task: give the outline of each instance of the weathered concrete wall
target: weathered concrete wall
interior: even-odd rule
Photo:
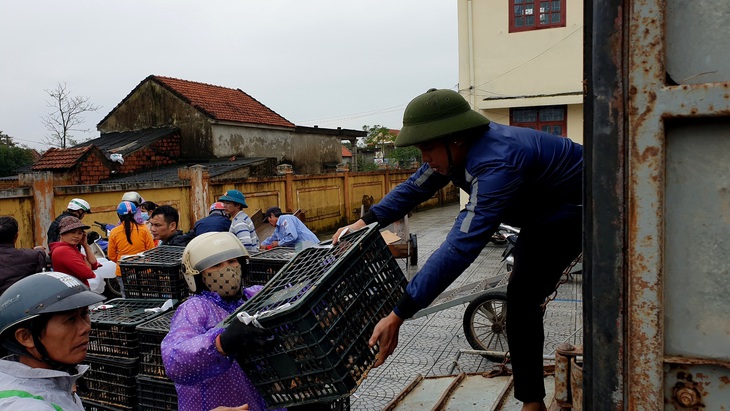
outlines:
[[[218,124],[212,124],[213,142],[213,152],[216,157],[240,156],[245,157],[276,157],[278,163],[291,163],[296,173],[301,174],[317,174],[323,172],[325,163],[336,164],[342,161],[341,142],[339,137],[335,136],[308,134],[296,134],[290,130],[284,129],[257,127],[246,127]]]
[[[292,131],[286,129],[259,127],[244,127],[229,125],[213,124],[211,128],[213,137],[213,155],[220,158],[233,156],[250,157],[276,157],[279,162],[283,158],[292,158],[292,152],[291,139]]]
[[[153,81],[147,81],[125,99],[110,116],[96,127],[103,133],[136,130],[154,127],[175,126],[180,128],[182,157],[194,159],[207,158],[213,156],[209,119],[205,115]]]

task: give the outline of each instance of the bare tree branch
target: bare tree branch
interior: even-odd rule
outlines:
[[[46,101],[46,106],[54,110],[47,115],[42,117],[42,122],[49,134],[44,138],[44,143],[50,146],[65,148],[69,146],[76,145],[77,141],[73,137],[73,132],[79,132],[84,133],[89,131],[89,129],[77,128],[84,123],[83,113],[97,111],[101,107],[93,105],[90,101],[89,97],[77,96],[72,96],[65,83],[59,82],[54,90],[44,90],[52,100]]]

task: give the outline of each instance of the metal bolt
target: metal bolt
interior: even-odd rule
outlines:
[[[692,407],[700,405],[700,400],[701,396],[695,387],[689,386],[683,384],[679,385],[674,388],[674,398],[678,403],[684,407]]]

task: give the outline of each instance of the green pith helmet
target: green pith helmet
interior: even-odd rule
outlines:
[[[430,89],[425,93],[418,96],[409,103],[404,111],[403,126],[395,141],[395,146],[399,147],[415,145],[437,139],[449,134],[487,125],[491,122],[483,115],[471,109],[466,100],[457,92],[446,89]]]

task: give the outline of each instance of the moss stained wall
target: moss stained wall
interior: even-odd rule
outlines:
[[[152,80],[148,80],[141,85],[120,104],[98,128],[103,133],[139,130],[149,128],[168,126],[175,126],[180,128],[181,144],[181,157],[186,158],[209,158],[213,156],[210,122],[208,117],[175,95]]]

